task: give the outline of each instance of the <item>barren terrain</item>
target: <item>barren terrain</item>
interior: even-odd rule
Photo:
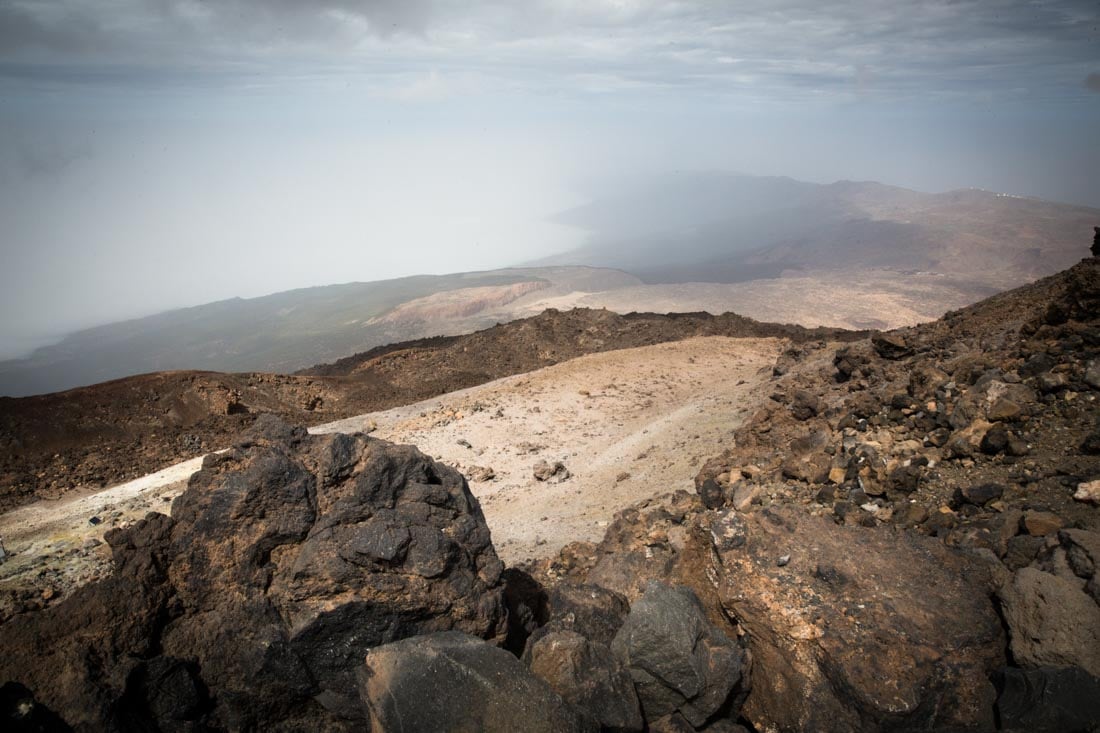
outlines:
[[[590,354],[703,336],[788,338],[796,342],[823,339],[853,340],[862,336],[857,333],[760,323],[734,314],[712,316],[705,313],[617,315],[605,310],[577,309],[570,311],[545,310],[536,316],[462,336],[396,343],[288,375],[256,373],[233,374],[188,371],[147,374],[49,395],[12,399],[0,397],[0,512],[39,499],[55,500],[73,492],[107,488],[228,445],[262,414],[275,414],[296,425],[313,426],[416,402]]]
[[[594,354],[410,405],[316,426],[311,433],[368,431],[384,440],[415,445],[426,453],[463,471],[481,502],[497,551],[506,563],[551,556],[570,541],[599,539],[614,513],[636,501],[677,489],[692,490],[692,478],[707,457],[723,449],[746,413],[750,415],[785,341],[772,338],[703,337],[676,342]],[[168,512],[171,499],[181,493],[202,459],[197,458],[104,491],[75,494],[58,501],[40,501],[0,516],[0,530],[9,558],[0,568],[0,587],[32,589],[50,601],[109,570],[109,551],[102,537],[106,530],[136,521],[152,510]],[[534,466],[541,461],[563,464],[566,471],[543,481],[534,477]]]
[[[736,313],[765,322],[852,329],[894,329],[937,319],[947,311],[965,306],[993,293],[994,289],[981,283],[960,281],[935,272],[918,272],[868,268],[839,271],[792,271],[782,276],[737,283],[700,283],[644,284],[595,293],[578,292],[543,299],[525,306],[534,312],[547,308],[604,308],[617,313],[640,311],[664,313],[683,312]]]

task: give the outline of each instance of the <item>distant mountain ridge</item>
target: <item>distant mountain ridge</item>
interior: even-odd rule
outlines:
[[[590,241],[580,249],[542,260],[536,264],[585,264],[626,269],[649,283],[704,282],[740,282],[781,275],[785,271],[860,268],[930,271],[995,291],[1017,286],[1067,268],[1085,255],[1093,226],[1100,222],[1100,209],[1064,204],[973,189],[928,194],[874,182],[839,181],[828,185],[786,179],[714,173],[682,173],[561,213],[557,220],[590,231]]]
[[[0,394],[18,396],[56,391],[136,374],[181,369],[289,372],[385,344],[425,336],[458,334],[490,326],[498,320],[511,320],[524,299],[583,290],[611,289],[639,284],[638,279],[619,271],[579,267],[511,269],[341,284],[292,290],[250,299],[235,298],[79,331],[52,346],[40,348],[27,358],[0,362]],[[399,307],[439,293],[478,289],[478,297],[448,318],[445,310],[433,319],[431,310],[413,318],[385,320]],[[499,291],[495,297],[483,289]]]
[[[841,181],[829,184],[721,173],[680,173],[637,184],[558,215],[557,221],[590,232],[586,246],[521,268],[341,284],[289,291],[253,299],[232,299],[80,331],[23,359],[0,362],[0,394],[17,396],[55,391],[141,373],[183,369],[290,372],[386,344],[439,335],[456,335],[535,314],[546,308],[605,307],[624,314],[636,310],[734,312],[759,320],[849,328],[892,328],[935,319],[945,312],[1069,267],[1087,253],[1100,210],[972,189],[930,194],[874,182]]]

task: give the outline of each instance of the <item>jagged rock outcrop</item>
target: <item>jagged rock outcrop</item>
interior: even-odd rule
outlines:
[[[547,684],[533,675],[511,654],[470,635],[452,631],[406,639],[374,648],[368,653],[360,675],[362,697],[369,706],[372,729],[398,733],[414,733],[422,731],[477,731],[487,733],[510,733],[515,730],[536,733],[596,733],[600,728],[568,704]]]
[[[753,657],[752,691],[744,706],[744,716],[760,725],[780,730],[880,730],[942,726],[991,726],[994,692],[987,677],[1004,662],[1004,641],[997,613],[990,600],[992,580],[986,563],[945,547],[940,541],[886,528],[845,527],[811,516],[796,508],[776,508],[744,515],[728,509],[713,514],[711,531],[716,559],[713,569],[723,606],[744,628]]]
[[[649,580],[691,586],[710,622],[731,638],[743,638],[752,660],[744,687],[751,691],[731,709],[761,730],[897,730],[946,726],[993,727],[995,691],[989,676],[1005,663],[1006,641],[992,597],[995,588],[992,556],[980,556],[948,547],[941,540],[889,527],[844,526],[812,515],[802,507],[761,507],[745,513],[733,509],[707,510],[699,498],[680,493],[642,503],[619,513],[599,545],[570,547],[541,570],[546,576],[606,584],[634,599],[631,614],[636,613]],[[647,722],[655,723],[647,708]]]
[[[118,569],[108,580],[79,589],[70,600],[42,612],[12,619],[3,629],[5,654],[0,657],[0,680],[23,684],[43,706],[80,731],[108,727],[177,730],[199,729],[328,730],[361,729],[367,714],[354,676],[367,649],[414,635],[452,629],[503,642],[506,616],[500,579],[502,569],[479,506],[461,475],[407,446],[396,446],[361,435],[310,436],[273,418],[261,418],[247,437],[223,455],[211,455],[173,506],[173,518],[155,513],[128,529],[108,533]]]

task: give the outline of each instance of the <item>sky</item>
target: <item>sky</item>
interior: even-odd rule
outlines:
[[[236,296],[250,297],[297,287],[506,266],[579,246],[584,234],[552,222],[553,215],[617,187],[674,170],[725,170],[814,181],[874,180],[931,192],[972,187],[1100,207],[1100,3],[968,0],[907,2],[775,0],[649,2],[634,0],[0,0],[0,358],[19,356],[78,328]]]

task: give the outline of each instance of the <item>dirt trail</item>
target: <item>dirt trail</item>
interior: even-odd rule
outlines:
[[[506,563],[551,555],[570,541],[598,539],[615,511],[632,502],[666,491],[692,488],[692,479],[704,460],[724,448],[768,376],[783,343],[780,339],[702,338],[595,354],[400,408],[359,416],[312,428],[313,433],[371,430],[377,438],[415,445],[428,454],[465,472],[482,505],[499,554]],[[106,571],[110,556],[101,536],[108,528],[138,519],[151,510],[168,511],[170,500],[186,487],[186,480],[201,464],[201,457],[104,491],[55,502],[39,502],[0,516],[0,534],[9,557],[0,567],[0,588],[31,585],[57,595]],[[570,476],[537,481],[532,468],[541,460],[563,463]],[[491,468],[494,476],[488,479],[476,467]]]

